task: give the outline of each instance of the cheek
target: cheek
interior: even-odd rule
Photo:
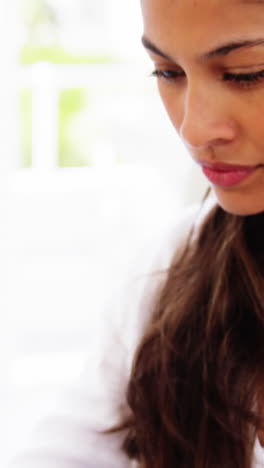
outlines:
[[[240,102],[236,102],[236,115],[239,115],[239,119],[242,130],[243,128],[243,133],[247,139],[251,143],[257,148],[264,148],[264,117],[263,119],[264,111],[264,92],[262,91],[249,95],[249,99],[241,100]]]
[[[250,108],[252,109],[251,110],[247,115],[247,119],[246,123],[251,139],[251,140],[255,142],[256,146],[264,148],[264,117],[263,119],[264,111],[264,98],[262,104],[261,100],[258,107],[257,105],[255,109]]]

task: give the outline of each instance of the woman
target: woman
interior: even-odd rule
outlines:
[[[263,234],[264,230],[264,141],[263,137],[264,85],[264,1],[247,0],[142,0],[144,27],[143,43],[154,63],[160,94],[173,124],[192,156],[211,183],[216,199],[193,224],[193,214],[163,245],[162,253],[155,265],[144,266],[143,270],[158,272],[125,290],[125,301],[120,303],[115,335],[107,330],[107,343],[100,351],[101,359],[92,375],[92,384],[84,384],[82,396],[87,390],[80,412],[85,430],[79,438],[80,454],[46,458],[45,467],[129,467],[131,462],[143,468],[250,468],[264,465],[264,435],[264,308],[263,304],[264,270]],[[59,428],[72,427],[68,441],[77,430],[71,422],[77,415],[76,411]],[[101,407],[101,413],[92,410],[95,403]],[[77,453],[76,440],[71,453]],[[44,466],[33,462],[34,467]]]
[[[263,420],[264,320],[263,296],[264,276],[263,234],[264,224],[264,147],[263,138],[264,80],[264,2],[221,0],[142,0],[144,23],[143,43],[154,62],[161,97],[175,128],[187,146],[191,155],[211,182],[218,202],[206,218],[196,241],[189,245],[181,259],[171,267],[166,284],[154,311],[152,324],[142,340],[135,358],[128,390],[128,401],[133,414],[125,446],[128,452],[139,457],[145,467],[201,467],[250,468],[256,433],[263,444]]]

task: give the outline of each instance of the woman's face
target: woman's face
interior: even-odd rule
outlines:
[[[246,215],[264,211],[264,0],[141,0],[144,22],[144,35],[143,42],[154,62],[161,97],[173,124],[194,160],[198,163],[212,184],[219,203],[225,210],[235,214]]]

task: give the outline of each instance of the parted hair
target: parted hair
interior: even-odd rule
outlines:
[[[151,320],[135,354],[127,394],[127,401],[132,415],[122,426],[126,433],[123,449],[131,459],[137,459],[143,468],[250,468],[257,431],[264,428],[264,422],[261,416],[261,393],[264,389],[264,213],[248,216],[238,216],[226,212],[217,204],[209,212],[203,222],[195,239],[190,236],[184,249],[167,271],[167,279],[156,301]]]

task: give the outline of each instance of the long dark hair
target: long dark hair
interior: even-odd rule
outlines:
[[[123,448],[130,458],[139,459],[143,468],[250,468],[257,431],[264,426],[258,409],[259,396],[264,383],[264,213],[245,217],[229,214],[216,204],[206,217],[195,240],[189,241],[181,255],[169,268],[166,282],[156,302],[152,320],[136,352],[127,393],[127,401],[133,416],[122,425],[128,430]]]

